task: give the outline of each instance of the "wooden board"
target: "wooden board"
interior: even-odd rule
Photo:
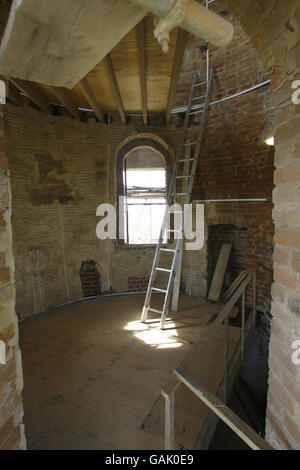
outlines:
[[[104,58],[99,57],[98,61],[88,66],[88,56],[80,60],[80,52],[72,54],[67,59],[59,58],[59,67],[53,50],[50,55],[52,62],[51,69],[43,63],[48,59],[44,57],[45,37],[48,30],[47,24],[38,29],[37,37],[41,41],[23,52],[23,41],[16,54],[11,52],[17,47],[14,43],[18,35],[11,23],[6,30],[4,42],[1,43],[2,57],[0,54],[0,71],[6,76],[22,76],[25,81],[30,79],[36,83],[36,87],[41,88],[46,99],[51,103],[60,103],[51,86],[65,86],[70,88],[68,95],[75,107],[84,108],[91,108],[79,85],[79,78],[85,76],[103,112],[119,110],[113,93],[112,84],[105,68]],[[170,37],[170,47],[168,53],[163,53],[154,35],[154,14],[148,13],[143,21],[145,40],[145,75],[143,79],[146,90],[146,106],[148,113],[166,113],[172,75],[179,28],[173,28]],[[116,80],[125,112],[130,113],[142,113],[142,109],[138,37],[132,20],[132,26],[120,40],[116,40],[110,53]],[[66,60],[72,75],[67,84],[62,80]],[[10,23],[14,21],[18,23],[22,21],[22,12],[18,10],[14,20],[11,12]],[[57,10],[57,16],[54,30],[61,27],[60,22],[62,7]],[[24,43],[26,42],[27,34],[28,20],[25,20],[21,30],[22,35],[24,30]],[[79,0],[75,0],[72,4],[72,17],[79,7]],[[23,0],[21,10],[28,1],[31,6],[30,11],[36,0]],[[32,62],[29,68],[27,55],[28,51],[33,54]],[[16,57],[19,61],[12,72],[10,60],[14,63]],[[78,63],[73,71],[73,54],[77,57]],[[52,47],[56,45],[52,30],[48,37],[53,41]],[[39,14],[33,15],[32,21],[38,23]],[[60,54],[65,54],[69,38]],[[70,0],[61,3],[66,8]],[[83,69],[77,71],[77,65]],[[66,19],[66,30],[69,19]],[[56,4],[57,0],[53,0],[53,5]],[[45,0],[46,5],[49,0]],[[46,13],[50,15],[50,10]],[[91,0],[93,4],[95,0]]]
[[[229,260],[230,255],[232,247],[231,244],[224,243],[221,248],[213,278],[210,288],[208,299],[209,300],[217,302],[219,300],[224,280],[224,278]]]
[[[153,14],[149,13],[144,20],[145,32],[146,79],[147,97],[147,110],[151,113],[164,113],[166,110],[171,79],[177,38],[178,28],[175,28],[171,33],[170,52],[164,55],[154,35],[154,18]],[[125,111],[131,113],[142,113],[142,106],[140,88],[140,74],[138,58],[138,47],[135,27],[111,50],[110,54],[116,78],[119,88]],[[88,73],[86,77],[95,95],[100,106],[103,111],[116,111],[118,110],[111,86],[111,83],[105,69],[104,61],[102,60]],[[90,108],[89,104],[86,100],[77,84],[70,91],[70,96],[75,104],[79,107],[86,108]],[[45,86],[45,91],[54,103],[55,101],[50,88]]]
[[[72,88],[106,56],[119,42],[148,12],[144,9],[137,7],[129,1],[119,0],[92,0],[86,1],[76,0],[14,0],[12,5],[6,30],[1,44],[0,57],[0,73],[6,76],[43,83],[50,85]]]

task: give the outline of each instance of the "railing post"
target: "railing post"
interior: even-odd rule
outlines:
[[[170,398],[165,398],[165,450],[173,450],[174,446],[174,394],[172,394]]]
[[[246,287],[242,295],[242,312],[241,331],[241,359],[243,362],[244,357],[245,341],[245,307],[246,291]]]
[[[228,397],[228,361],[229,331],[229,312],[225,320],[224,319],[225,337],[224,360],[224,401],[226,404]]]

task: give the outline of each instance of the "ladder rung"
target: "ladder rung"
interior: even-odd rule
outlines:
[[[162,314],[163,312],[159,310],[149,307],[148,306],[148,311],[151,311],[155,313]]]
[[[205,82],[198,83],[193,86],[196,87],[209,83],[209,81],[205,81]]]
[[[188,104],[185,113],[185,120],[181,135],[181,138],[176,159],[176,165],[173,171],[171,188],[168,193],[168,201],[174,200],[181,203],[174,212],[171,208],[166,208],[165,217],[162,225],[160,238],[156,249],[155,256],[148,288],[141,319],[142,323],[146,321],[148,312],[152,312],[160,316],[160,328],[163,329],[168,311],[171,290],[171,282],[176,272],[180,275],[180,271],[177,266],[179,261],[178,257],[181,253],[184,228],[183,222],[186,216],[186,211],[182,207],[184,202],[190,201],[195,174],[194,174],[200,153],[200,149],[207,118],[207,113],[211,95],[214,73],[213,68],[210,73],[210,78],[206,77],[206,81],[200,82],[201,78],[195,73],[193,77],[193,83],[190,91]],[[162,288],[153,286],[155,277],[157,271],[167,272],[168,284]],[[156,293],[160,293],[164,295],[164,307],[160,306],[161,310],[150,307],[151,297]],[[175,228],[170,229],[166,221],[167,217],[171,214],[181,214],[181,223],[172,225]],[[163,261],[159,262],[159,257],[162,252],[171,252],[172,264]],[[189,130],[193,128],[189,124],[196,121],[199,121],[198,128],[198,136],[196,140],[194,134],[190,134]],[[182,187],[177,189],[177,180],[182,180]],[[195,114],[202,114],[193,120],[189,117]],[[165,264],[168,268],[158,267],[158,264]],[[184,162],[189,165],[180,167],[179,164]],[[174,239],[181,239],[175,243],[169,240]],[[167,242],[162,241],[164,236],[169,239]],[[196,87],[202,87],[199,91],[195,91]],[[168,235],[173,232],[174,236]],[[180,171],[182,167],[184,171]],[[183,192],[175,192],[178,190]]]
[[[196,100],[204,98],[206,98],[206,95],[203,95],[198,97],[192,98],[192,100]]]
[[[201,109],[190,113],[190,115],[195,115],[196,114],[203,113],[203,109]]]

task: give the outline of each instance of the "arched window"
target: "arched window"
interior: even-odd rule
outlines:
[[[123,244],[129,246],[153,245],[157,243],[159,236],[166,205],[167,193],[167,186],[171,175],[173,159],[168,146],[164,143],[162,144],[156,140],[144,137],[131,140],[121,147],[117,155],[117,177],[119,212],[120,217],[118,223],[124,226],[119,227],[119,236],[122,231]],[[119,198],[122,197],[122,206]]]
[[[130,245],[151,244],[157,243],[165,209],[167,194],[167,188],[166,167],[163,157],[149,147],[138,147],[126,155],[124,161],[123,174],[125,218],[124,216],[125,228],[125,243]]]

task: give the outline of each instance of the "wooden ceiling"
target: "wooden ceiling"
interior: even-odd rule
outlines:
[[[103,113],[111,111],[118,111],[123,122],[126,123],[126,113],[142,114],[146,124],[148,113],[165,113],[168,122],[175,97],[177,83],[183,58],[188,33],[178,28],[171,32],[170,51],[164,54],[153,33],[154,29],[154,14],[149,14],[118,43],[111,52],[72,89],[58,88],[36,83],[5,77],[10,83],[10,91],[9,98],[15,102],[19,100],[16,88],[31,99],[37,106],[46,112],[51,112],[51,104],[63,104],[73,118],[80,119],[78,108],[93,109],[99,120],[104,121]]]

